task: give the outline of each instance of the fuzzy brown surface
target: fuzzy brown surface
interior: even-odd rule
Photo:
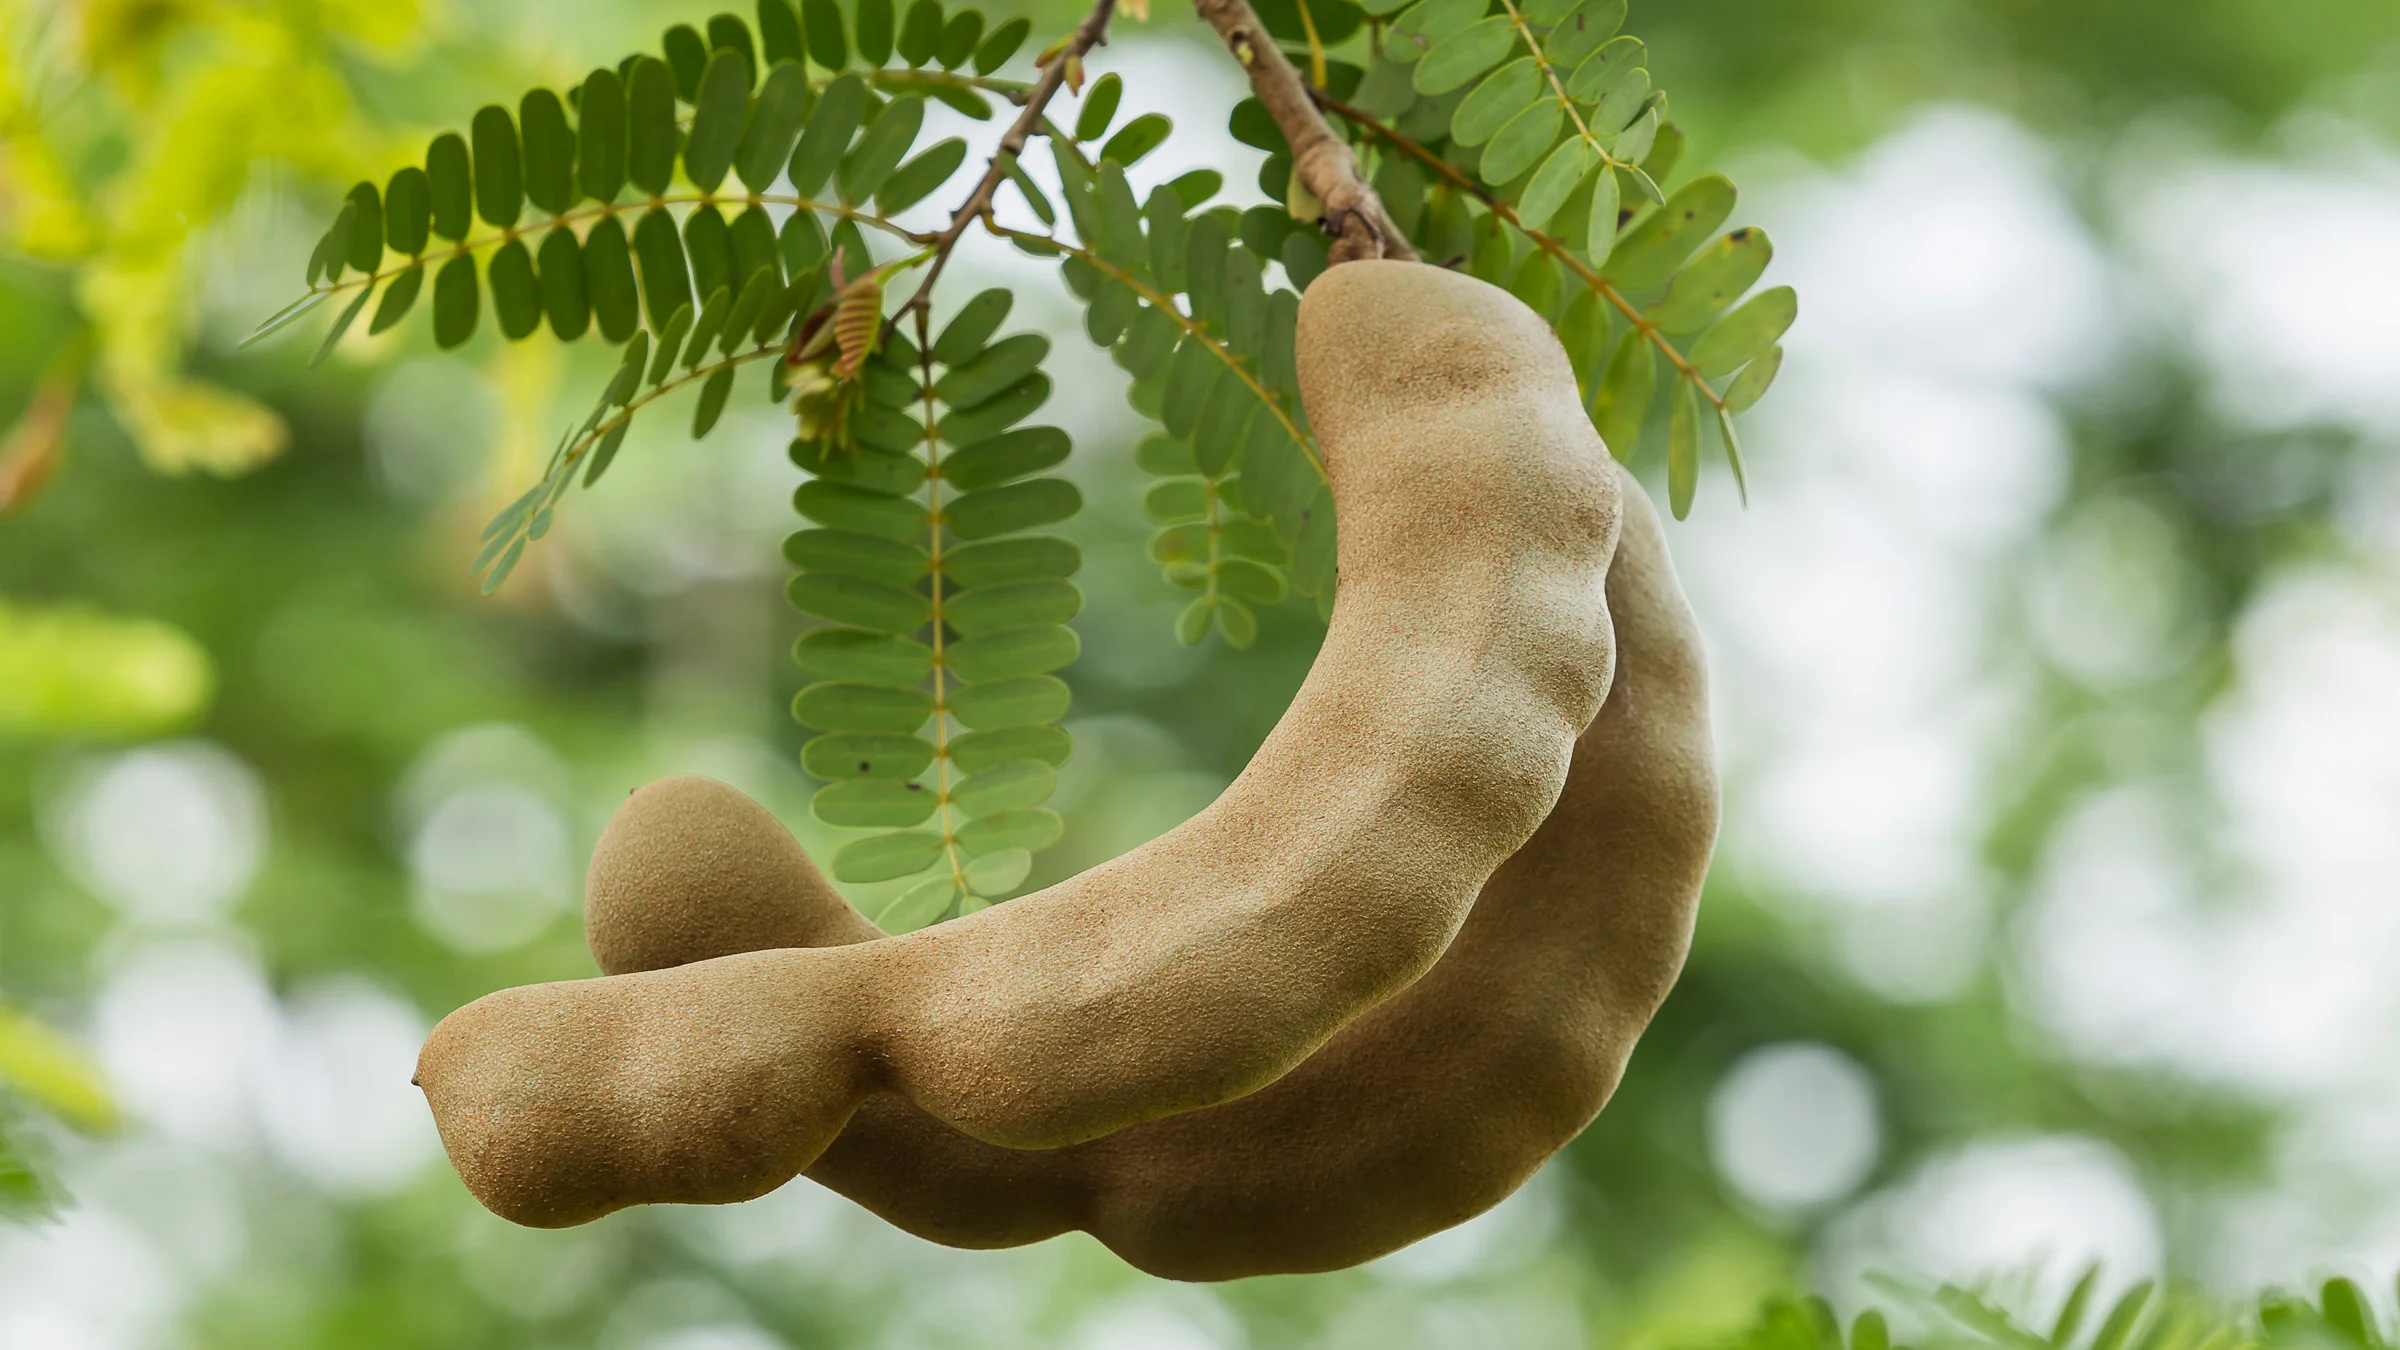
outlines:
[[[920,1236],[961,1247],[1008,1247],[1083,1228],[1153,1275],[1200,1280],[1345,1268],[1488,1210],[1587,1125],[1611,1095],[1634,1044],[1681,969],[1715,833],[1718,805],[1701,646],[1647,498],[1628,484],[1624,532],[1607,586],[1618,639],[1615,688],[1578,745],[1563,798],[1529,843],[1492,877],[1451,949],[1420,982],[1351,1023],[1299,1068],[1252,1096],[1050,1152],[1004,1150],[955,1132],[897,1097],[871,1099],[805,1175]],[[647,786],[624,806],[592,861],[591,894],[616,894],[635,878],[645,903],[595,910],[590,933],[611,972],[737,952],[760,940],[797,947],[881,937],[804,859],[763,884],[747,873],[691,864],[712,854],[800,855],[776,818],[728,786],[688,776]]]
[[[435,1027],[418,1074],[455,1167],[477,1197],[501,1216],[543,1227],[584,1222],[633,1202],[743,1200],[772,1189],[814,1161],[871,1094],[895,1093],[969,1136],[1013,1148],[1058,1148],[1251,1094],[1292,1070],[1352,1019],[1415,982],[1447,949],[1490,873],[1532,835],[1562,790],[1571,753],[1610,685],[1614,644],[1604,593],[1621,507],[1617,477],[1580,406],[1565,355],[1541,318],[1499,289],[1430,267],[1366,261],[1328,271],[1302,300],[1297,343],[1299,374],[1338,508],[1342,582],[1326,642],[1291,706],[1241,776],[1200,815],[1137,851],[1034,895],[907,937],[835,948],[757,951],[659,971],[506,990],[474,1002]]]

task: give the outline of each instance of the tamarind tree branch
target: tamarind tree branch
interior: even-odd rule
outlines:
[[[1044,120],[1045,110],[1062,84],[1073,78],[1079,87],[1082,56],[1103,43],[1118,0],[1095,0],[1095,5],[1065,42],[1044,55],[1039,79],[1024,95],[1018,116],[1005,133],[973,190],[953,213],[950,223],[928,242],[933,254],[927,273],[914,295],[890,317],[889,324],[895,326],[910,312],[928,310],[933,291],[952,253],[971,225],[991,212],[998,188],[1005,181],[1028,140]]]
[[[1414,261],[1418,256],[1364,176],[1350,147],[1333,129],[1311,97],[1312,90],[1272,38],[1248,0],[1194,0],[1199,15],[1208,22],[1248,74],[1255,94],[1273,117],[1291,149],[1296,179],[1325,207],[1324,225],[1334,238],[1329,251],[1330,263],[1379,258]]]

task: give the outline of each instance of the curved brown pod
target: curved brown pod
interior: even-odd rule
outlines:
[[[1082,1228],[1149,1273],[1187,1280],[1340,1269],[1395,1249],[1489,1209],[1585,1127],[1607,1101],[1641,1032],[1680,971],[1715,834],[1718,803],[1700,642],[1647,498],[1628,485],[1624,532],[1607,585],[1618,640],[1615,684],[1594,725],[1580,738],[1563,798],[1529,843],[1493,875],[1452,947],[1422,980],[1351,1023],[1300,1067],[1252,1096],[1046,1153],[1000,1149],[952,1131],[896,1097],[870,1100],[806,1175],[917,1235],[963,1248],[1007,1247]],[[867,941],[883,935],[839,897],[776,818],[738,792],[705,778],[681,777],[646,786],[620,808],[592,858],[586,930],[604,970],[661,968],[771,944],[806,946]]]
[[[863,1100],[890,1091],[973,1137],[1015,1148],[1059,1147],[1250,1094],[1287,1073],[1353,1018],[1416,981],[1447,948],[1489,874],[1533,833],[1562,790],[1571,749],[1609,688],[1613,643],[1603,590],[1621,503],[1608,457],[1582,411],[1566,357],[1542,319],[1499,289],[1437,269],[1378,261],[1335,268],[1312,285],[1299,313],[1298,370],[1338,507],[1343,583],[1325,644],[1294,702],[1243,774],[1201,815],[1139,850],[1036,895],[901,939],[834,948],[753,952],[645,974],[517,988],[479,999],[436,1026],[418,1071],[453,1163],[476,1196],[501,1216],[537,1226],[572,1225],[636,1202],[729,1202],[764,1194],[817,1159]]]

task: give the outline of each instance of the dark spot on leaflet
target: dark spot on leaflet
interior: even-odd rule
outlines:
[[[871,762],[863,760],[859,762],[858,769],[860,773],[864,774],[871,771]]]

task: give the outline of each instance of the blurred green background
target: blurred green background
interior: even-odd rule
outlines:
[[[976,1347],[1665,1346],[1709,1343],[1776,1293],[1812,1288],[1856,1308],[1869,1271],[2012,1275],[2005,1298],[2039,1313],[2086,1262],[2235,1289],[2400,1266],[2400,563],[2400,14],[2388,0],[1648,0],[1630,19],[1694,146],[1680,172],[1731,171],[1805,304],[1781,390],[1757,418],[1750,511],[1717,482],[1672,540],[1712,649],[1729,812],[1691,968],[1598,1125],[1494,1214],[1357,1272],[1193,1289],[1141,1278],[1080,1236],[1004,1255],[952,1253],[902,1237],[806,1182],[728,1211],[641,1211],[561,1234],[515,1230],[479,1210],[444,1165],[406,1068],[432,1019],[493,986],[591,973],[576,917],[582,860],[616,800],[665,772],[711,772],[761,797],[821,849],[799,770],[779,544],[793,482],[780,417],[741,406],[706,444],[641,434],[494,600],[465,575],[477,527],[521,488],[603,373],[541,341],[438,355],[415,324],[304,370],[310,338],[236,352],[238,335],[289,298],[341,187],[390,168],[480,104],[614,60],[708,8],[649,0],[0,0],[0,572],[0,1210],[0,1347]],[[1177,823],[1230,781],[1297,685],[1320,629],[1295,602],[1248,653],[1172,642],[1177,597],[1141,556],[1134,416],[1102,355],[1062,339],[1054,417],[1075,432],[1088,566],[1064,842],[1041,859],[1037,883],[1095,864]],[[1137,186],[1207,163],[1246,185],[1257,157],[1222,131],[1240,80],[1186,12],[1166,4],[1093,60],[1180,127]],[[1076,331],[1053,275],[976,247],[952,290],[1021,285],[1017,323]]]

